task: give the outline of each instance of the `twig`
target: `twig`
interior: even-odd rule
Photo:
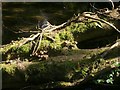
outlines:
[[[95,7],[95,6],[90,3],[90,5],[93,9],[98,10],[99,10],[99,9]]]
[[[39,36],[38,35],[37,42],[35,42],[35,44],[34,48],[32,52],[32,55],[34,55],[34,51],[35,52],[38,45],[39,40]]]
[[[68,23],[66,22],[62,24],[57,26],[47,27],[43,29],[43,31],[48,32],[50,32],[63,27]]]
[[[49,36],[46,36],[49,40],[54,41],[55,41],[55,39]]]
[[[42,31],[39,37],[38,36],[39,40],[38,38],[38,44],[36,44],[36,46],[35,46],[33,51],[32,54],[33,55],[37,52],[41,44],[43,32]],[[38,45],[39,46],[37,46],[37,45]]]
[[[34,88],[35,90],[35,86],[33,86],[29,85],[31,86],[26,86],[20,89],[21,90],[25,90],[26,88],[26,90],[30,88]]]
[[[104,52],[101,56],[103,58],[113,49],[120,46],[120,41],[116,41],[116,43],[111,46],[108,50]]]
[[[53,31],[57,29],[63,28],[68,25],[72,22],[76,21],[79,17],[79,15],[74,18],[72,18],[66,22],[61,24],[61,25],[56,26],[52,25],[49,26],[43,29],[43,30],[45,33]]]
[[[112,11],[114,8],[114,4],[112,0],[107,0],[111,2],[112,6]]]
[[[20,47],[29,41],[32,41],[33,40],[41,34],[39,33],[38,33],[32,37],[26,38],[25,37],[22,41],[22,43],[20,43],[18,47]]]
[[[85,13],[83,13],[83,16],[87,18],[90,18],[95,20],[97,20],[102,22],[112,27],[112,28],[114,28],[115,30],[120,33],[120,30],[116,28],[114,25],[102,19],[96,18],[90,16],[91,12],[85,12]],[[86,14],[87,13],[87,14]],[[89,14],[90,13],[90,14]],[[89,15],[88,14],[89,14]]]

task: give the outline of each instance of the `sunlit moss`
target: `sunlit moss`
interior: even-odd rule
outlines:
[[[61,39],[58,33],[57,35],[56,33],[55,38],[55,42],[60,43],[60,39]]]
[[[4,73],[5,72],[8,73],[10,75],[14,76],[14,75],[16,71],[16,67],[18,67],[14,64],[7,65],[5,64],[1,64],[0,67]]]
[[[43,40],[42,39],[41,44],[39,48],[43,50],[49,49],[47,48],[50,46],[51,42],[48,40]]]
[[[89,34],[91,35],[83,36],[79,36],[81,35],[87,31],[91,30],[92,29],[96,29],[96,27],[97,27],[95,23],[97,23],[90,20],[89,20],[85,22],[73,22],[68,26],[65,27],[67,28],[62,29],[60,32],[53,34],[55,36],[50,36],[55,40],[51,41],[48,38],[47,40],[47,36],[44,36],[39,47],[37,48],[40,50],[53,50],[54,48],[54,51],[61,50],[61,52],[63,48],[66,47],[69,49],[71,49],[76,48],[76,44],[78,44],[74,42],[79,42],[79,40],[85,40],[89,38],[89,37],[93,37],[93,35]],[[11,45],[5,48],[1,48],[2,53],[3,52],[5,51],[5,52],[12,48],[12,51],[9,53],[14,52],[14,54],[18,54],[20,56],[19,54],[21,54],[23,58],[24,54],[30,54],[30,51],[33,50],[32,45],[30,43],[20,46],[22,47],[17,47],[13,44],[15,44],[14,42],[11,47]],[[7,58],[10,59],[9,55]],[[64,44],[64,41],[66,45],[62,45]],[[36,43],[33,46],[33,48],[36,44]],[[67,44],[66,42],[67,40]]]
[[[70,82],[60,82],[59,85],[62,86],[72,86],[72,83]]]
[[[25,53],[23,54],[28,53],[29,53],[30,49],[30,43],[29,43],[27,44],[26,44],[22,46],[17,49],[17,53]]]
[[[4,53],[3,54],[8,51],[13,47],[14,47],[14,44],[9,44],[7,45],[6,45],[2,48],[0,48],[0,52]]]
[[[63,31],[59,34],[60,38],[60,39],[72,41],[74,40],[73,34],[69,31],[63,30],[65,31]]]

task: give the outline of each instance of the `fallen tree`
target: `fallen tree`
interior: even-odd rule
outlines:
[[[112,23],[111,25],[112,20],[111,18],[109,22],[99,18],[98,15],[93,13],[88,12],[81,15],[79,15],[75,16],[66,22],[60,25],[56,26],[50,25],[47,27],[43,29],[41,29],[34,34],[27,38],[21,38],[20,40],[11,42],[11,43],[0,48],[0,52],[2,52],[4,61],[1,62],[0,67],[2,68],[3,74],[3,88],[16,88],[21,88],[21,90],[31,87],[42,89],[43,88],[49,88],[58,87],[63,86],[61,87],[73,86],[77,85],[83,82],[88,82],[90,76],[90,78],[95,78],[98,73],[106,68],[110,68],[117,67],[113,64],[120,61],[118,61],[118,56],[116,56],[116,50],[120,50],[119,43],[120,45],[119,39],[112,47],[101,50],[101,49],[95,53],[89,54],[91,53],[90,51],[88,56],[86,53],[84,57],[80,58],[79,55],[73,56],[75,58],[68,57],[77,53],[79,54],[79,50],[80,51],[76,45],[80,42],[92,40],[96,38],[100,38],[104,36],[110,36],[114,34],[115,34],[116,37],[119,36],[119,30],[118,26],[115,27]],[[113,53],[113,58],[107,56],[112,53]],[[60,55],[68,56],[63,58],[56,56],[62,56]],[[118,24],[119,18],[115,20]],[[33,82],[36,85],[30,86]],[[76,58],[77,56],[77,59],[73,59]]]
[[[73,59],[69,58],[71,55],[69,57],[69,55],[65,57],[60,60],[59,59],[59,57],[56,57],[58,60],[55,59],[51,57],[51,58],[46,61],[38,62],[17,62],[6,64],[0,64],[1,69],[2,67],[3,75],[3,88],[17,88],[15,89],[22,88],[27,88],[32,87],[40,89],[50,88],[65,87],[79,85],[79,84],[87,82],[95,78],[101,74],[100,71],[104,71],[104,73],[108,70],[113,69],[111,68],[116,68],[119,63],[117,64],[115,63],[119,62],[117,57],[116,56],[113,58],[108,58],[106,59],[101,57],[101,53],[104,53],[102,52],[106,50],[104,48],[101,52],[101,50],[97,50],[97,52],[93,54],[93,52],[90,58],[87,56],[82,59],[77,58],[76,60],[74,55],[77,53],[78,53],[78,57],[80,53],[80,50],[77,50],[75,54],[73,50],[72,56],[74,57]],[[115,54],[117,52],[112,52],[112,54]],[[110,69],[107,69],[108,68]]]
[[[94,40],[98,38],[99,39],[95,41],[99,41],[100,39],[100,37],[103,41],[105,39],[101,37],[104,37],[112,37],[115,42],[115,38],[119,37],[119,33],[120,33],[118,26],[117,27],[107,21],[104,20],[99,18],[98,15],[90,12],[84,12],[82,15],[78,14],[79,15],[75,16],[66,22],[60,25],[56,26],[54,26],[50,24],[46,27],[37,31],[36,34],[32,34],[30,37],[26,38],[22,38],[22,39],[18,41],[14,41],[11,43],[0,48],[0,52],[5,53],[6,53],[12,49],[15,48],[17,49],[22,47],[25,44],[29,43],[28,47],[24,47],[29,49],[27,53],[31,53],[32,56],[36,55],[38,52],[39,51],[45,51],[49,52],[50,49],[54,49],[58,48],[60,49],[64,47],[76,47],[76,44],[79,43],[80,43],[80,45],[84,44],[84,42],[86,43],[87,41]],[[118,13],[117,9],[113,10],[110,14],[113,19],[113,16],[111,15]],[[115,23],[117,26],[116,22],[120,23],[119,22],[119,16],[115,22]],[[108,40],[105,40],[105,41],[109,43],[112,41]],[[110,19],[110,22],[112,22],[112,19]],[[33,33],[35,33],[34,31]],[[46,45],[47,43],[47,47]],[[69,46],[66,46],[67,45]]]

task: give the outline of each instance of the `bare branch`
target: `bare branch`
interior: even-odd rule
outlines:
[[[111,50],[120,46],[120,40],[117,40],[115,44],[114,44],[106,51],[101,55],[102,58],[106,56]]]
[[[84,17],[89,18],[100,21],[110,26],[116,30],[116,31],[120,33],[120,30],[118,29],[112,24],[102,19],[96,18],[95,18],[90,15],[92,12],[84,12],[83,15]]]
[[[111,2],[112,6],[112,11],[114,8],[114,4],[112,0],[107,0]]]
[[[32,37],[26,38],[25,37],[22,41],[21,39],[21,42],[18,47],[20,47],[29,41],[32,41],[33,40],[41,34],[39,33],[38,33]]]
[[[38,38],[39,38],[37,43],[39,44],[36,44],[32,53],[33,56],[38,50],[41,44],[43,32],[42,32]]]

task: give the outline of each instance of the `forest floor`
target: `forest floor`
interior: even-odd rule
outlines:
[[[30,56],[25,60],[21,60],[21,58],[17,58],[11,62],[10,62],[6,64],[2,63],[0,65],[5,69],[3,70],[7,70],[7,74],[4,72],[8,77],[9,78],[9,75],[8,73],[12,73],[10,76],[12,76],[13,79],[9,79],[14,82],[12,84],[10,81],[10,84],[14,87],[16,83],[14,80],[14,76],[13,78],[12,74],[15,73],[14,75],[16,76],[15,79],[19,81],[19,80],[21,77],[23,75],[28,74],[28,83],[30,78],[31,81],[31,75],[33,79],[32,80],[36,82],[38,78],[42,79],[44,80],[40,82],[43,82],[48,79],[49,80],[53,80],[53,82],[55,78],[59,83],[59,78],[66,81],[66,76],[69,82],[72,83],[70,78],[77,79],[76,78],[78,77],[73,74],[78,75],[76,74],[80,75],[81,71],[83,71],[83,74],[87,75],[85,70],[85,72],[84,73],[84,69],[86,69],[86,66],[88,71],[90,65],[89,63],[93,64],[93,68],[94,68],[94,64],[97,68],[97,64],[96,66],[97,59],[102,59],[96,56],[98,56],[104,52],[106,50],[110,48],[110,46],[109,45],[105,45],[107,46],[99,47],[99,46],[93,49],[94,48],[84,49],[75,49],[71,50],[67,49],[67,51],[65,48],[61,50],[60,54],[58,53],[59,54],[54,53],[45,60],[39,60],[39,57],[32,58]],[[22,37],[27,37],[32,33],[23,32],[22,34],[21,31],[36,31],[36,24],[37,26],[39,20],[46,19],[52,24],[54,25],[58,25],[65,22],[73,16],[73,14],[74,14],[78,13],[77,9],[75,12],[74,8],[71,8],[71,11],[69,6],[57,3],[57,4],[51,4],[51,5],[48,3],[31,3],[12,3],[6,4],[8,3],[3,3],[3,9],[2,7],[3,17],[3,45],[10,43],[13,40],[17,40]],[[117,51],[109,55],[107,59],[103,60],[107,66],[107,62],[111,64],[110,59],[111,61],[120,57],[119,53],[117,56],[115,55]],[[80,62],[82,61],[81,65],[75,64],[79,66],[81,70],[75,66],[74,64],[75,63],[70,61]],[[90,90],[92,89],[90,85],[86,86],[85,84],[83,90]],[[7,85],[6,83],[8,83],[6,77],[3,78],[6,79],[4,86],[5,87],[7,87]],[[98,66],[99,68],[103,67],[105,66],[101,64],[101,66],[100,66],[98,62]],[[19,90],[28,90],[23,87]],[[29,90],[31,89],[32,90],[32,85],[27,89]],[[17,65],[17,69],[14,69],[14,65]],[[84,64],[84,61],[86,65],[83,67],[82,68],[82,64]],[[24,69],[26,69],[27,74],[25,73],[24,73]],[[87,11],[83,9],[85,7],[82,7],[83,11],[80,12]],[[47,84],[45,87],[43,84],[43,89],[47,87]],[[36,73],[34,70],[34,69],[39,71]],[[46,77],[38,76],[42,74],[44,76]],[[53,74],[54,75],[49,75],[49,73]],[[26,77],[22,77],[22,79],[25,78],[26,80]],[[31,58],[32,59],[30,61],[29,58]],[[36,64],[34,65],[32,67],[32,64]],[[65,74],[60,74],[63,72]],[[21,76],[18,74],[21,73]],[[27,66],[30,68],[26,68]],[[29,72],[29,70],[31,70],[30,73]],[[92,59],[96,59],[96,62],[95,60]],[[67,86],[66,82],[65,85]],[[48,7],[45,6],[48,5]],[[22,71],[23,69],[23,72],[20,72]],[[69,87],[69,83],[68,82],[68,84]],[[9,88],[10,85],[8,85]],[[50,88],[52,86],[51,84]],[[27,86],[24,87],[27,88]],[[40,87],[41,89],[42,87],[42,86]],[[69,61],[71,62],[66,62]],[[41,67],[38,66],[40,65]],[[55,65],[56,67],[53,66]],[[34,75],[37,74],[36,76]],[[19,82],[18,85],[19,87]],[[97,90],[99,87],[98,85],[98,87]],[[63,67],[62,65],[63,63]],[[73,69],[74,67],[74,71]],[[72,71],[72,75],[71,73]],[[69,76],[70,73],[70,77]]]

